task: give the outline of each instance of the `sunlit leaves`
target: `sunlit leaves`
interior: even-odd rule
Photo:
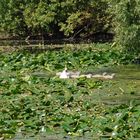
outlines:
[[[24,11],[25,21],[26,23],[29,28],[33,29],[33,32],[35,29],[39,29],[40,30],[44,28],[49,30],[49,27],[48,27],[50,23],[54,20],[55,12],[51,11],[50,9],[50,5],[45,2],[41,1],[38,4],[38,5],[32,3],[27,6],[27,7]]]
[[[115,38],[117,43],[120,45],[125,47],[128,51],[132,53],[135,52],[140,52],[139,47],[140,41],[139,33],[140,35],[140,27],[139,23],[140,19],[139,13],[140,5],[139,0],[134,0],[130,1],[124,0],[120,0],[112,5],[112,11],[113,11],[115,15],[114,17],[115,25],[114,23],[115,28],[115,32],[116,34]]]

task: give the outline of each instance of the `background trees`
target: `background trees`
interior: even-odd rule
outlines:
[[[23,35],[27,32],[27,27],[25,23],[23,12],[24,11],[25,3],[24,1],[14,0],[15,1],[11,0],[1,0],[0,7],[0,31],[3,32],[9,33],[9,34],[14,36]]]
[[[83,37],[91,35],[94,33],[108,30],[109,20],[109,15],[106,14],[106,10],[108,6],[106,1],[100,0],[86,0],[88,1],[82,0],[75,0],[77,1],[71,0],[35,0],[37,1],[29,0],[20,1],[18,0],[2,0],[2,2],[0,5],[0,30],[8,33],[14,35],[18,35],[23,36],[40,34],[43,35],[62,37]]]
[[[112,10],[111,10],[114,16],[114,25],[115,37],[115,41],[120,45],[125,47],[125,49],[131,52],[140,52],[140,0],[119,0],[113,3],[112,4]]]
[[[79,0],[80,1],[76,1],[73,6],[73,10],[69,12],[67,17],[65,21],[64,22],[60,22],[59,24],[61,28],[60,29],[60,30],[65,32],[63,33],[68,36],[71,35],[74,37],[78,35],[83,36],[89,36],[97,32],[103,32],[107,30],[108,28],[109,16],[106,12],[107,6],[108,8],[107,2],[101,0],[95,1],[97,0],[89,0],[85,1]]]
[[[102,33],[111,31],[111,32],[115,33],[115,40],[119,45],[124,46],[129,50],[134,50],[139,51],[140,49],[139,45],[140,43],[140,0],[116,0],[118,1],[110,0],[51,0],[8,0],[1,0],[0,7],[0,32],[3,32],[13,36],[27,37],[28,36],[35,36],[39,35],[47,37],[61,38],[68,37],[75,38],[80,37],[84,38],[90,37],[96,33]]]

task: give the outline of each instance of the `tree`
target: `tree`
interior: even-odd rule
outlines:
[[[59,30],[64,31],[64,32],[66,36],[72,36],[74,37],[78,35],[83,36],[89,36],[97,32],[103,32],[109,29],[110,17],[106,11],[107,11],[108,6],[106,1],[100,0],[96,1],[98,0],[92,1],[94,0],[86,0],[88,1],[82,0],[78,0],[73,3],[73,9],[68,12],[67,18],[66,20],[59,23],[61,29]],[[65,10],[65,7],[69,7],[69,2],[65,2],[65,4],[62,3],[62,5],[64,8]]]
[[[106,0],[51,0],[16,0],[3,0],[0,4],[0,31],[6,32],[12,35],[24,36],[31,35],[49,35],[53,36],[68,37],[86,37],[91,35],[97,32],[103,32],[109,29],[110,17],[108,13],[105,12],[108,7]]]
[[[5,30],[8,34],[9,33],[13,35],[24,35],[26,33],[27,29],[27,27],[24,21],[23,12],[24,7],[25,3],[18,0],[2,0],[0,4],[0,30],[1,32],[5,32]]]
[[[113,6],[112,6],[115,17],[114,20],[115,34],[116,32],[115,40],[119,45],[124,46],[126,50],[133,52],[140,52],[140,0],[118,0],[117,2],[113,3]]]
[[[47,33],[51,32],[51,24],[54,20],[56,14],[53,10],[53,6],[50,6],[50,4],[44,1],[40,0],[37,4],[35,3],[31,3],[27,5],[24,11],[24,14],[25,22],[29,29],[34,33],[44,34],[44,32],[49,32]]]

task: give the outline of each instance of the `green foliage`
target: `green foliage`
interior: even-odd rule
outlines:
[[[42,33],[43,28],[44,30],[49,32],[51,28],[50,27],[53,20],[54,22],[54,18],[56,14],[55,15],[55,11],[53,11],[54,7],[50,7],[50,4],[46,4],[48,3],[41,1],[37,4],[33,3],[28,4],[25,9],[24,12],[25,23],[27,24],[28,28],[32,30],[32,32],[37,31],[41,33]]]
[[[94,33],[103,31],[108,30],[109,25],[107,24],[111,21],[110,20],[109,16],[106,11],[108,6],[106,1],[98,0],[100,1],[93,1],[90,0],[86,1],[76,1],[73,6],[73,11],[70,11],[68,14],[66,21],[60,22],[60,26],[62,31],[64,31],[65,35],[70,36],[68,35],[73,35],[73,37],[77,36],[78,35],[84,36],[89,36]],[[67,8],[67,5],[66,6]]]
[[[6,32],[11,34],[12,35],[24,35],[26,33],[27,29],[24,19],[23,15],[23,11],[25,4],[24,2],[21,2],[17,0],[13,1],[11,0],[2,0],[0,6],[0,30],[1,32],[5,32],[6,30]]]
[[[114,48],[110,50],[110,46],[106,45],[98,45],[93,48],[93,47],[78,49],[78,48],[71,49],[65,48],[60,51],[47,51],[43,53],[39,53],[33,54],[26,52],[19,51],[11,53],[1,53],[0,58],[0,124],[0,138],[11,139],[13,138],[18,139],[27,139],[27,135],[31,135],[36,137],[38,133],[42,135],[57,134],[61,134],[65,136],[85,136],[85,138],[92,137],[90,138],[97,137],[97,139],[102,138],[118,139],[139,138],[140,120],[140,107],[139,102],[129,102],[129,99],[125,104],[111,105],[105,104],[102,96],[111,97],[122,95],[120,92],[110,95],[107,90],[104,94],[96,92],[97,90],[106,87],[110,88],[110,84],[114,84],[114,81],[105,81],[97,79],[88,79],[84,78],[74,79],[60,79],[54,75],[58,72],[63,69],[66,64],[69,69],[78,70],[82,72],[93,71],[96,66],[107,65],[111,65],[124,63],[128,63],[128,56],[120,53],[120,49]],[[110,102],[114,102],[112,98]],[[126,96],[130,95],[127,92]]]
[[[116,37],[116,42],[118,42],[120,46],[125,46],[127,50],[134,52],[134,51],[139,52],[140,52],[140,46],[139,48],[140,42],[140,8],[140,1],[138,0],[130,0],[132,1],[124,0],[120,0],[116,2],[113,3],[115,4],[111,7],[113,8],[112,11],[114,12],[115,16],[115,30],[116,34],[115,39]]]
[[[88,21],[91,17],[91,14],[87,13],[86,14],[86,10],[85,12],[79,12],[73,13],[67,18],[66,23],[61,23],[59,24],[61,28],[61,31],[64,31],[65,35],[70,36],[68,35],[73,34],[75,29],[79,28],[79,26],[82,26],[87,19]]]
[[[52,0],[48,1],[44,0],[36,1],[22,1],[14,0],[16,1],[8,0],[2,0],[1,4],[0,5],[0,31],[7,32],[16,35],[34,35],[38,34],[43,35],[61,35],[65,34],[65,36],[74,36],[72,37],[81,36],[87,36],[97,32],[108,30],[108,24],[110,21],[109,15],[105,13],[108,6],[107,7],[107,2],[102,0],[96,1],[89,0],[85,1],[81,0],[75,0],[77,1],[69,0],[64,1],[56,0]]]

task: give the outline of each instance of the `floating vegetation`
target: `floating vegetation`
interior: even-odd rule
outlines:
[[[140,138],[140,105],[139,101],[140,97],[140,82],[138,79],[134,80],[123,78],[124,76],[131,75],[126,68],[126,73],[119,72],[122,68],[117,68],[119,64],[127,64],[128,60],[124,59],[125,55],[120,54],[120,50],[110,49],[99,50],[90,47],[85,49],[83,48],[72,51],[72,49],[62,49],[61,51],[49,50],[45,52],[32,54],[28,52],[18,51],[10,53],[1,53],[0,58],[0,139],[18,139],[20,138],[25,139],[40,138],[68,139],[73,138],[78,139],[82,138],[111,139],[127,139]],[[79,71],[83,73],[101,74],[105,71],[110,74],[114,72],[116,73],[115,78],[111,80],[106,80],[93,78],[79,77],[81,78],[60,79],[56,74],[57,72],[62,71],[66,64],[70,71]],[[112,67],[112,70],[108,71],[106,66]],[[140,74],[137,70],[137,77]],[[123,72],[125,71],[125,65],[123,68]],[[131,56],[129,61],[131,63]]]

